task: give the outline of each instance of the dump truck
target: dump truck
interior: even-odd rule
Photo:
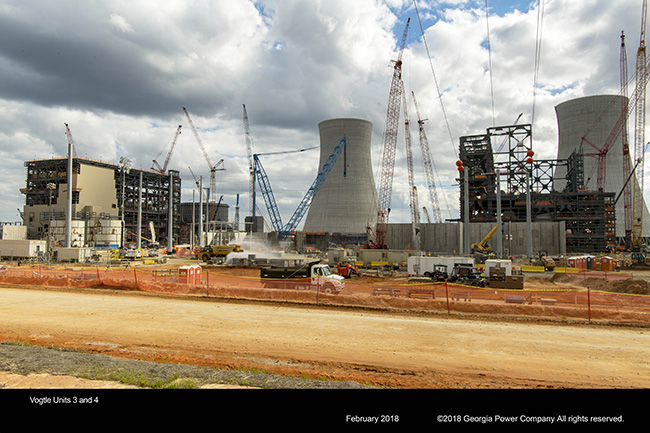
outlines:
[[[329,265],[320,263],[322,261],[316,261],[307,263],[301,266],[289,267],[265,267],[261,268],[260,275],[265,288],[269,288],[293,290],[307,290],[338,294],[345,288],[344,277],[333,273]]]
[[[207,262],[214,258],[220,258],[225,257],[229,254],[233,252],[242,252],[241,245],[232,244],[230,245],[209,245],[202,249],[197,252],[197,259]]]

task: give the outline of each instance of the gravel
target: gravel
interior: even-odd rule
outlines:
[[[150,362],[117,358],[99,354],[94,354],[34,346],[0,343],[0,371],[24,375],[33,374],[69,375],[86,379],[124,381],[140,384],[144,387],[152,388],[163,385],[169,387],[178,386],[201,387],[212,384],[237,385],[247,387],[270,389],[352,389],[373,388],[350,381],[342,382],[313,380],[256,372],[221,370],[199,366]]]

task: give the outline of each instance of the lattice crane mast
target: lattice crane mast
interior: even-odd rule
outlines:
[[[260,154],[253,154],[254,166],[254,174],[260,187],[261,193],[265,201],[274,231],[278,231],[280,240],[285,240],[291,232],[295,230],[334,166],[343,152],[347,142],[347,138],[343,137],[338,143],[320,170],[317,176],[286,225],[282,224],[281,216],[271,186],[269,179],[263,167],[259,158]],[[307,149],[301,149],[293,152],[301,152]],[[344,177],[348,173],[344,167]],[[276,154],[283,153],[290,153],[288,152],[276,152]]]
[[[251,215],[255,216],[256,212],[255,213],[254,194],[254,164],[252,146],[252,141],[251,137],[248,117],[246,107],[243,103],[243,116],[245,139],[246,145],[249,164],[249,211]]]
[[[622,149],[623,157],[623,175],[624,179],[628,179],[631,175],[631,168],[630,153],[627,126],[627,119],[629,115],[628,110],[628,80],[627,57],[624,32],[621,32],[620,63],[620,85],[622,98],[621,101],[621,115],[624,115],[625,120],[621,134]],[[624,226],[626,243],[631,243],[632,223],[633,219],[632,198],[632,188],[627,181],[623,189],[624,205]]]
[[[637,183],[634,183],[635,187],[633,197],[632,246],[640,248],[643,233],[644,185],[644,155],[645,135],[646,89],[648,69],[646,62],[646,46],[645,42],[647,7],[647,0],[643,0],[641,17],[642,21],[641,26],[640,44],[637,51],[636,64],[636,85],[635,92],[637,97],[635,115],[635,138],[634,142],[635,152],[635,160],[639,162],[636,175]]]
[[[201,151],[208,164],[210,171],[210,197],[209,201],[215,202],[216,192],[216,172],[220,164],[223,163],[224,159],[220,159],[215,165],[212,164],[210,159],[206,151],[202,141],[194,124],[186,108],[182,107],[185,113],[192,130],[194,134]]]
[[[420,223],[418,199],[417,194],[417,189],[415,186],[413,168],[413,160],[410,129],[410,120],[408,112],[408,106],[403,81],[401,90],[404,120],[404,135],[407,159],[407,170],[410,198],[411,218],[412,224],[416,225]]]
[[[66,134],[68,142],[70,145],[72,149],[73,156],[76,157],[77,155],[75,142],[71,132],[68,124],[64,123],[66,130]]]
[[[399,51],[398,58],[394,63],[394,71],[390,89],[384,137],[384,142],[378,199],[379,199],[376,227],[373,234],[370,226],[368,229],[372,248],[386,248],[385,239],[390,210],[395,159],[398,129],[399,125],[401,95],[403,87],[401,78],[403,49],[405,45],[410,21],[409,17],[404,31]]]
[[[414,92],[412,92],[413,100],[416,109],[416,113],[418,118],[419,136],[425,172],[428,184],[429,195],[432,206],[433,217],[435,222],[438,223],[442,222],[442,221],[434,175],[434,165],[431,156],[430,149],[424,126],[426,119],[421,118],[418,105],[415,96]]]
[[[153,169],[157,168],[157,171],[162,174],[165,174],[166,171],[179,136],[181,132],[182,125],[179,125],[176,131],[165,160],[163,166],[161,167],[157,160],[161,155],[162,151],[154,158],[152,168]]]

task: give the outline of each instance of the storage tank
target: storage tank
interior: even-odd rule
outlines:
[[[346,147],[313,201],[307,214],[303,229],[307,231],[323,231],[331,233],[352,234],[364,234],[368,226],[374,227],[377,218],[378,198],[372,168],[371,147],[372,124],[369,120],[350,118],[336,118],[322,121],[318,125],[321,145],[319,167],[323,166],[342,137],[347,137]]]
[[[600,149],[603,147],[621,114],[622,102],[627,102],[627,98],[619,95],[596,95],[578,98],[563,102],[555,107],[558,125],[558,159],[567,159],[575,149],[579,149],[584,156],[584,178],[585,188],[592,191],[597,190],[598,164],[598,158],[589,154],[595,154],[599,152],[587,142],[582,140],[583,136]],[[616,198],[624,186],[622,136],[620,134],[606,155],[606,176],[604,188],[604,192],[615,193]],[[616,204],[616,237],[625,237],[625,212],[623,195]],[[566,168],[559,166],[555,174],[554,189],[562,191],[566,183],[564,179],[566,174]],[[650,219],[646,206],[644,210],[643,237],[650,235]],[[628,134],[628,142],[633,153],[633,134]]]

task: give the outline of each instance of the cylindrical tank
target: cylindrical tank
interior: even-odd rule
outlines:
[[[338,143],[344,135],[347,140],[346,147],[314,199],[307,214],[303,230],[308,231],[323,231],[331,233],[352,234],[365,234],[368,226],[374,227],[377,218],[378,200],[372,168],[371,147],[372,124],[369,120],[350,118],[336,118],[322,121],[318,125],[321,145],[319,169],[323,166]]]
[[[585,188],[589,190],[596,190],[598,178],[598,160],[596,156],[598,150],[591,146],[589,142],[594,144],[598,149],[602,149],[620,117],[622,102],[626,101],[623,96],[615,95],[595,95],[578,98],[561,103],[555,107],[558,125],[558,159],[567,159],[575,149],[580,149],[584,156],[584,178]],[[621,133],[607,153],[606,160],[606,175],[604,187],[604,192],[611,192],[618,196],[624,184],[622,137]],[[616,237],[625,237],[625,211],[623,195],[616,204]],[[556,172],[554,186],[556,190],[562,190],[566,183],[564,179],[566,172],[565,167],[558,167]],[[646,207],[644,214],[643,235],[648,236],[650,229],[645,221],[649,221]],[[633,133],[627,140],[633,153]],[[588,141],[583,141],[584,136]]]

